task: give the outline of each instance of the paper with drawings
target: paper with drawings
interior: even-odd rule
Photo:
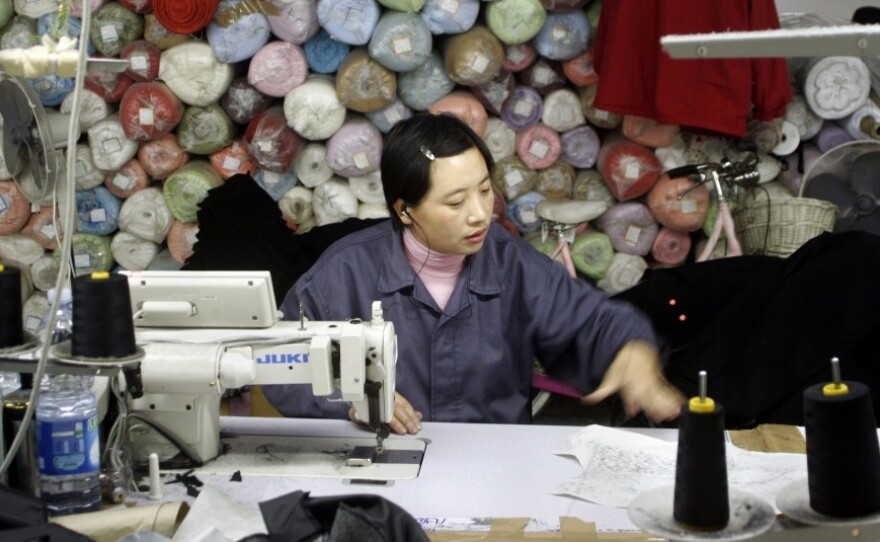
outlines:
[[[626,507],[640,493],[661,486],[674,484],[677,447],[677,443],[607,427],[591,425],[570,437],[569,441],[553,453],[560,455],[572,455],[578,460],[583,470],[581,474],[561,485],[553,494],[571,496],[605,506]],[[726,458],[728,469],[728,485],[761,497],[775,507],[776,494],[789,483],[807,478],[806,455],[800,454],[749,452],[727,443]]]

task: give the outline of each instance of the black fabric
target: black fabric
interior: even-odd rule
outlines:
[[[4,485],[0,485],[0,522],[0,534],[4,530],[19,527],[38,525],[46,523],[48,516],[44,503],[36,497],[30,494]]]
[[[197,217],[199,230],[192,254],[183,266],[182,270],[268,270],[272,277],[274,294],[278,305],[299,276],[304,273],[328,246],[346,234],[373,224],[379,220],[349,219],[341,223],[318,227],[298,236],[286,224],[276,202],[249,175],[239,174],[231,177],[219,186],[209,191],[207,197],[201,202]]]
[[[697,372],[707,370],[710,395],[725,407],[727,427],[747,427],[762,423],[803,424],[803,390],[814,384],[830,380],[830,357],[839,357],[843,379],[861,381],[871,388],[875,411],[880,403],[880,272],[880,237],[863,232],[825,233],[809,241],[787,259],[752,256],[735,257],[647,272],[640,284],[616,297],[632,301],[650,316],[659,334],[666,340],[666,376],[689,397],[697,394]]]
[[[93,542],[93,539],[70,530],[56,524],[45,524],[18,528],[10,530],[0,530],[0,542]]]
[[[296,491],[259,504],[268,532],[268,542],[306,542],[320,540],[331,542],[361,542],[428,541],[427,535],[415,519],[406,511],[394,503],[378,495],[355,495],[311,498],[308,492]]]

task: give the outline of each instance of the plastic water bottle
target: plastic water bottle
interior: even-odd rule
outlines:
[[[45,380],[36,411],[36,434],[40,497],[47,506],[49,514],[53,516],[99,510],[101,502],[100,461],[100,446],[96,396],[92,393],[93,376],[60,374]],[[69,290],[63,290],[56,323],[52,336],[52,343],[68,340],[72,332],[72,304]]]

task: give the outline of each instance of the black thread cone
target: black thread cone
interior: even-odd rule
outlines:
[[[704,413],[693,412],[685,405],[679,418],[679,437],[677,455],[673,513],[675,520],[691,528],[699,530],[717,530],[726,526],[729,520],[729,502],[724,431],[724,419],[723,410],[720,405],[715,405],[714,412]]]

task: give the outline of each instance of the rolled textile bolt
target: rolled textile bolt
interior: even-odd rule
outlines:
[[[597,83],[599,78],[593,64],[593,47],[591,46],[584,51],[572,58],[567,60],[562,63],[563,71],[569,81],[577,87],[585,87]]]
[[[441,56],[436,52],[431,54],[422,66],[412,71],[398,74],[396,82],[397,94],[403,103],[414,110],[421,111],[427,109],[430,105],[450,92],[455,88],[456,84],[447,73]],[[393,101],[393,95],[385,105],[371,110],[382,109]],[[352,81],[356,81],[355,76],[348,76]],[[386,68],[388,76],[393,75]],[[339,84],[337,84],[337,93],[339,90]]]
[[[562,200],[566,200],[572,198],[573,185],[576,175],[574,168],[566,162],[562,160],[557,160],[554,164],[537,172],[535,184],[535,189],[549,199]]]
[[[375,126],[367,120],[363,118],[352,117],[326,142],[326,158],[328,166],[338,175],[345,177],[352,177],[363,176],[377,170],[382,149],[383,140],[381,134]]]
[[[298,44],[303,44],[321,31],[317,13],[317,3],[313,0],[285,0],[285,2],[276,4],[278,14],[268,14],[268,19],[272,33],[279,38],[285,41]]]
[[[133,84],[126,90],[121,99],[119,109],[119,117],[122,128],[127,138],[138,141],[148,141],[169,133],[178,126],[184,113],[184,108],[181,102],[165,84],[158,82],[144,82]]]
[[[248,66],[248,82],[264,94],[268,96],[282,98],[289,92],[303,83],[308,75],[308,67],[304,53],[299,45],[282,41],[271,41],[258,50],[251,59]]]
[[[662,124],[652,119],[633,115],[624,115],[621,131],[625,137],[639,144],[649,148],[665,147],[671,145],[674,141],[679,132],[679,125]]]
[[[501,192],[507,201],[511,201],[525,194],[533,189],[536,179],[536,174],[535,170],[530,168],[523,163],[518,156],[515,154],[497,161],[492,176],[495,185]]]
[[[128,198],[134,193],[147,187],[152,182],[146,171],[136,157],[126,162],[118,171],[109,173],[105,176],[104,185],[112,194],[118,198],[123,199]]]
[[[847,129],[836,122],[828,122],[823,124],[822,128],[812,141],[816,147],[823,153],[839,145],[854,140]]]
[[[516,85],[512,72],[502,68],[496,76],[486,84],[470,87],[470,90],[490,113],[500,114],[501,109],[514,90]]]
[[[11,0],[2,0],[0,3],[0,28],[6,25],[10,19],[13,15],[13,8]]]
[[[292,167],[285,172],[274,172],[266,169],[258,168],[253,177],[255,182],[268,194],[276,201],[277,201],[290,189],[297,184],[297,177],[295,168]]]
[[[104,235],[98,235],[76,232],[72,238],[72,250],[73,272],[74,276],[87,275],[97,271],[110,271],[114,263],[111,248],[111,237]],[[59,266],[61,261],[60,251],[53,251],[53,257],[57,259]]]
[[[145,239],[151,240],[156,243],[161,243],[166,237],[171,226],[173,217],[166,203],[161,189],[157,186],[151,186],[135,193],[124,201],[120,210],[119,219],[119,228],[123,230]]]
[[[193,34],[203,29],[209,24],[218,8],[219,0],[189,0],[185,3],[181,3],[175,0],[153,0],[153,13],[163,26],[171,31],[182,34]]]
[[[79,119],[81,131],[86,132],[93,125],[97,122],[106,118],[111,114],[110,105],[100,96],[96,93],[84,87],[81,91],[81,107]],[[69,94],[62,102],[59,108],[62,113],[69,114],[72,112],[72,99],[73,95]]]
[[[326,147],[323,143],[310,142],[305,145],[295,158],[294,165],[301,184],[305,187],[312,188],[333,177],[333,172],[327,164],[326,159]]]
[[[206,34],[207,40],[219,61],[226,63],[235,63],[247,60],[254,56],[268,41],[271,35],[270,25],[267,16],[260,12],[251,12],[238,17],[227,26],[222,25],[216,18],[208,24]]]
[[[368,49],[370,56],[392,71],[399,72],[409,71],[416,68],[422,64],[432,52],[433,40],[431,32],[420,15],[412,12],[388,11],[381,16],[373,32],[369,42]]]
[[[545,96],[543,101],[542,122],[558,132],[566,132],[583,125],[586,121],[583,113],[579,96],[574,91],[569,88],[563,88],[550,92]]]
[[[346,116],[346,109],[336,94],[334,82],[325,76],[317,75],[311,75],[305,82],[289,92],[284,98],[283,105],[284,116],[289,126],[299,135],[307,140],[316,141],[328,139],[344,124]]]
[[[142,36],[144,31],[144,21],[142,16],[128,9],[116,2],[111,2],[102,6],[93,13],[89,36],[96,50],[106,57],[118,57],[124,47]]]
[[[120,4],[134,12],[142,14],[152,11],[153,7],[153,0],[118,0]]]
[[[250,121],[245,132],[243,139],[252,155],[262,168],[277,172],[287,172],[297,154],[303,145],[303,140],[288,124],[281,106],[273,106],[257,115]]]
[[[187,34],[182,34],[173,32],[162,25],[153,13],[147,13],[144,17],[144,39],[156,45],[159,49],[163,51],[188,41],[192,38]]]
[[[257,169],[257,164],[244,143],[240,140],[233,140],[231,144],[221,149],[210,154],[209,161],[216,171],[225,179],[237,174],[244,174],[253,175]]]
[[[43,106],[50,107],[58,107],[63,101],[73,90],[73,82],[71,78],[64,78],[60,77],[56,74],[46,74],[38,77],[30,78],[30,83],[40,102]]]
[[[398,97],[389,105],[379,110],[365,113],[365,116],[385,135],[397,122],[411,117],[413,113],[411,109]]]
[[[539,56],[532,64],[521,72],[518,77],[521,84],[528,86],[536,90],[543,96],[553,91],[568,85],[568,81],[562,68],[561,62],[552,60]]]
[[[500,118],[496,117],[491,117],[487,119],[487,124],[483,139],[490,151],[494,160],[496,163],[502,159],[510,156],[515,155],[515,150],[516,132]]]
[[[341,103],[346,107],[355,111],[363,113],[375,111],[388,106],[394,101],[397,90],[397,81],[395,73],[370,57],[366,50],[362,48],[356,48],[351,51],[339,67],[335,79],[335,89]]]
[[[120,54],[120,58],[129,60],[130,67],[124,72],[128,77],[137,82],[147,82],[154,81],[158,76],[161,51],[156,45],[142,39],[133,41],[124,47]]]
[[[96,93],[105,101],[110,104],[115,104],[119,102],[127,89],[134,81],[123,73],[119,73],[103,71],[87,74],[84,80],[84,87]]]
[[[596,285],[610,296],[624,291],[634,286],[640,281],[648,267],[645,259],[639,255],[616,253],[613,258],[611,264],[602,278],[597,281]]]
[[[536,212],[536,207],[538,203],[546,198],[541,194],[535,191],[529,191],[510,201],[508,208],[508,216],[520,232],[525,233],[529,233],[538,230],[541,225],[541,221]]]
[[[199,205],[206,196],[209,190],[222,184],[223,180],[206,159],[197,159],[189,162],[171,175],[163,184],[162,191],[169,210],[175,219],[185,222],[196,222]]]
[[[868,98],[865,102],[851,114],[838,121],[845,127],[852,139],[857,140],[880,139],[880,108],[873,98]]]
[[[50,305],[48,301],[46,291],[38,291],[32,291],[26,297],[22,307],[23,329],[32,333],[37,333],[49,310]],[[52,283],[54,286],[54,279]]]
[[[643,146],[619,136],[609,138],[604,142],[597,158],[597,167],[611,191],[619,201],[625,201],[634,199],[648,192],[655,183],[659,177],[662,167],[658,159],[652,151]]]
[[[477,135],[483,137],[488,119],[488,115],[485,108],[476,97],[471,93],[460,91],[451,93],[437,101],[428,108],[428,111],[434,114],[448,113],[453,115],[464,121]]]
[[[75,195],[78,218],[78,224],[77,228],[80,232],[98,235],[109,235],[118,228],[118,220],[121,207],[121,200],[115,196],[105,187],[101,185],[87,191],[76,191]]]
[[[600,201],[606,203],[609,208],[618,202],[611,192],[601,175],[596,169],[591,168],[578,171],[573,187],[573,199],[579,200],[596,201]]]
[[[801,137],[799,133],[799,129],[793,124],[786,121],[782,122],[780,141],[774,148],[769,151],[778,156],[784,156],[792,153],[797,149],[801,142]]]
[[[126,137],[118,116],[114,114],[96,123],[87,131],[89,147],[91,151],[92,159],[97,169],[104,171],[116,171],[126,162],[136,155],[139,143]]]
[[[533,40],[536,49],[541,56],[553,60],[562,61],[571,59],[586,50],[591,37],[591,28],[586,15],[582,10],[564,12],[551,12],[547,14],[545,22],[540,30],[535,36]]]
[[[594,166],[600,149],[600,140],[597,132],[588,124],[585,123],[577,127],[561,134],[560,138],[562,147],[561,152],[561,158],[576,168],[590,168]]]
[[[99,185],[105,180],[105,174],[96,167],[92,158],[91,150],[88,143],[78,143],[75,148],[66,150],[64,154],[74,152],[75,156],[74,160],[76,189],[81,190],[87,190]]]
[[[571,247],[572,260],[577,270],[586,276],[598,280],[605,276],[613,261],[615,253],[609,237],[601,231],[593,229],[588,229],[576,235]]]
[[[386,205],[381,177],[381,172],[377,170],[365,176],[348,178],[349,185],[352,191],[361,203],[377,205]]]
[[[525,69],[537,59],[538,55],[533,45],[529,42],[510,45],[505,45],[505,56],[502,62],[503,68],[514,73],[519,72]]]
[[[143,239],[127,232],[122,231],[118,231],[112,235],[111,246],[111,252],[115,261],[124,268],[128,270],[145,270],[159,252],[159,245],[149,240]]]
[[[784,120],[792,124],[797,128],[799,135],[802,140],[806,140],[811,139],[817,135],[822,128],[824,120],[811,110],[802,92],[796,92],[786,107],[786,111],[784,116]]]
[[[0,236],[0,253],[4,260],[18,264],[25,271],[45,253],[44,249],[30,237],[20,233],[7,234],[9,235]]]
[[[138,149],[137,154],[138,160],[150,177],[156,180],[164,180],[172,173],[184,165],[189,159],[190,155],[180,147],[175,134],[168,134],[157,139],[142,143]]]
[[[57,4],[52,0],[13,0],[13,8],[17,14],[26,16],[33,19],[37,19],[42,15],[49,13],[58,8]]]
[[[247,81],[247,77],[240,77],[233,80],[220,99],[220,104],[234,123],[241,124],[247,124],[258,114],[266,110],[272,102],[271,98],[262,93]]]
[[[317,15],[320,25],[335,39],[344,43],[356,46],[367,44],[379,19],[381,12],[379,4],[374,0],[319,0],[317,7]]]
[[[14,181],[10,180],[0,181],[0,202],[4,203],[0,207],[0,235],[7,235],[20,231],[29,220],[31,209],[31,205],[18,186]]]
[[[705,221],[709,206],[710,195],[706,185],[696,185],[686,177],[670,178],[667,174],[663,174],[647,194],[645,202],[655,219],[662,225],[671,229],[686,232],[692,232],[700,229]]]
[[[291,223],[296,224],[302,224],[310,219],[314,216],[313,209],[313,191],[303,186],[295,186],[286,192],[278,201],[278,205],[285,219]]]
[[[450,78],[457,83],[466,86],[473,86],[487,83],[497,76],[501,69],[504,56],[503,46],[496,36],[486,27],[477,25],[466,32],[449,37],[444,43],[443,50],[443,58],[445,66]],[[489,6],[495,6],[497,2]]]
[[[335,177],[315,187],[313,194],[313,212],[318,226],[341,222],[348,218],[357,216],[358,206],[358,200],[344,179]]]
[[[528,42],[538,34],[547,18],[547,11],[539,0],[497,0],[488,4],[484,14],[487,26],[505,45],[513,45]]]
[[[153,260],[147,270],[168,271],[173,271],[180,270],[182,266],[179,262],[175,261],[171,255],[169,250],[166,249],[159,252],[159,253]]]
[[[231,144],[235,129],[232,122],[221,107],[217,104],[212,104],[205,106],[188,106],[182,116],[176,131],[178,142],[182,149],[192,154],[203,155],[209,155]]]
[[[56,250],[59,237],[57,228],[61,226],[60,217],[57,212],[53,214],[54,206],[41,206],[39,211],[31,214],[27,222],[21,230],[22,234],[26,235],[42,246],[45,250]]]
[[[420,14],[430,31],[434,34],[456,34],[465,32],[474,26],[480,11],[480,0],[426,0]]]
[[[542,123],[536,123],[519,132],[516,141],[516,150],[517,154],[524,164],[532,169],[539,170],[549,167],[557,161],[561,154],[562,147],[560,135],[552,128]]]
[[[798,86],[803,89],[805,98],[812,111],[824,119],[840,119],[852,114],[867,101],[870,90],[870,74],[864,62],[857,57],[829,56],[811,59],[805,67],[798,81]]]
[[[322,74],[331,74],[335,73],[350,51],[350,46],[346,44],[333,39],[323,28],[319,28],[315,34],[303,43],[302,47],[310,70],[312,72]]]
[[[47,291],[55,286],[55,280],[59,271],[58,262],[53,258],[51,254],[44,253],[35,261],[31,264],[29,272],[35,288],[43,291]]]
[[[543,97],[534,89],[530,87],[520,85],[516,87],[508,100],[502,107],[501,114],[501,118],[516,131],[518,132],[540,121],[543,111]]]
[[[597,86],[597,84],[591,84],[580,91],[583,112],[588,121],[597,128],[612,129],[618,128],[622,123],[624,117],[620,114],[600,109],[594,106],[594,102]]]
[[[188,41],[173,46],[163,51],[160,57],[159,76],[181,101],[188,105],[204,106],[217,102],[228,88],[233,78],[233,67],[218,60],[207,43],[198,41]]]
[[[0,48],[5,50],[18,48],[22,49],[26,49],[39,43],[39,39],[37,33],[37,23],[35,19],[19,15],[15,15],[7,24],[0,35]]]
[[[660,228],[651,250],[651,255],[655,261],[663,265],[674,266],[684,263],[690,251],[692,244],[690,235],[685,232],[678,231],[670,229],[664,226]]]
[[[169,231],[166,241],[168,249],[173,259],[182,264],[194,253],[194,246],[198,240],[199,227],[197,223],[185,223],[174,220]]]
[[[648,208],[644,204],[637,202],[623,202],[615,205],[600,217],[596,222],[596,226],[608,235],[615,249],[619,253],[643,256],[649,253],[656,237],[659,228],[658,224]]]

